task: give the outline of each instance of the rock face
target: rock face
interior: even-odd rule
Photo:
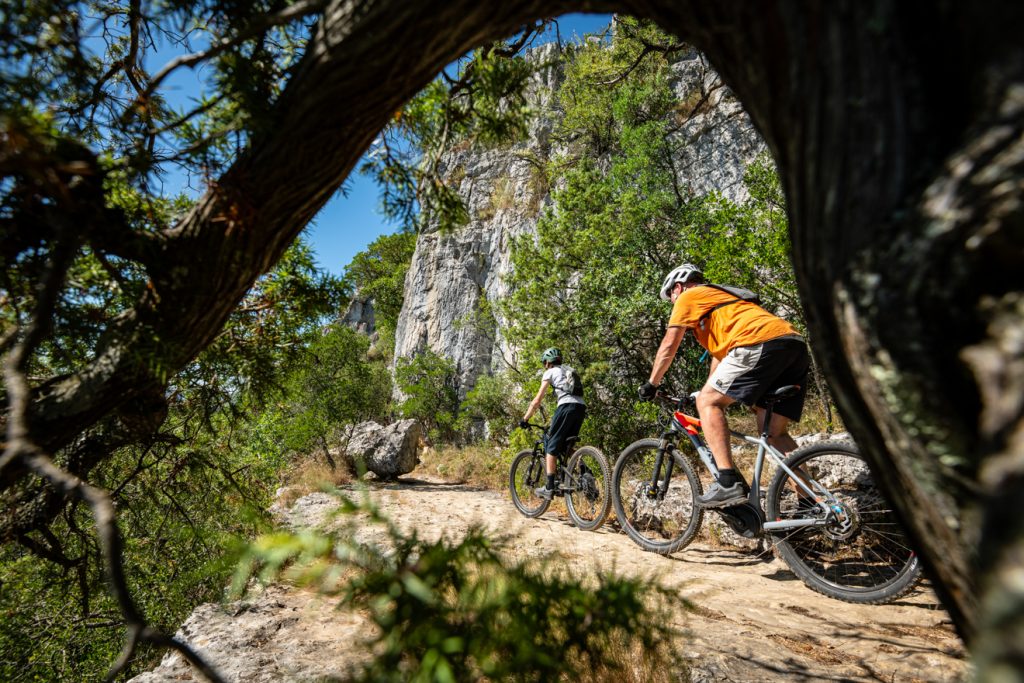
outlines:
[[[224,680],[233,683],[262,683],[290,681],[343,680],[353,675],[370,654],[368,650],[350,647],[339,648],[339,643],[351,644],[368,640],[373,634],[372,628],[362,616],[340,608],[339,600],[276,585],[249,595],[246,599],[224,605],[201,604],[175,634],[178,639],[187,643],[216,668]],[[158,667],[131,679],[132,683],[179,683],[187,681],[205,681],[179,653],[171,652],[164,656]]]
[[[374,302],[373,298],[359,298],[358,296],[353,298],[345,312],[341,318],[341,323],[355,331],[365,334],[373,338],[376,332],[375,321]]]
[[[538,112],[525,139],[507,148],[484,150],[469,148],[449,153],[442,168],[450,184],[457,187],[470,215],[469,225],[449,233],[429,229],[420,235],[405,283],[405,299],[396,330],[394,359],[402,359],[428,349],[454,360],[458,375],[460,398],[465,396],[480,375],[501,370],[516,362],[516,351],[501,338],[502,322],[488,305],[508,295],[505,277],[511,270],[510,255],[512,240],[522,235],[535,233],[538,216],[552,201],[542,165],[564,150],[552,142],[551,135],[561,115],[553,98],[562,78],[555,44],[535,49],[530,58],[551,66],[538,73],[528,92],[532,107]],[[736,99],[698,52],[692,51],[676,61],[674,91],[690,112],[674,134],[686,143],[675,162],[681,184],[699,195],[714,190],[732,199],[745,199],[742,175],[746,164],[766,148]]]
[[[418,462],[419,443],[422,435],[421,425],[415,420],[407,419],[385,426],[372,421],[362,423],[356,426],[345,448],[345,459],[355,465],[357,471],[364,469],[375,474],[378,478],[388,480],[412,471]]]

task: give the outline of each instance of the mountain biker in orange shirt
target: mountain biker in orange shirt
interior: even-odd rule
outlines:
[[[805,397],[809,358],[806,344],[791,324],[758,306],[717,287],[706,285],[702,271],[692,264],[684,264],[667,274],[660,292],[660,298],[674,302],[668,328],[659,348],[649,379],[637,390],[641,399],[651,399],[670,365],[687,330],[693,330],[698,341],[713,356],[708,379],[696,398],[702,429],[719,471],[719,478],[698,501],[706,507],[722,507],[736,504],[744,500],[749,489],[741,474],[737,473],[733,464],[725,408],[738,401],[756,409],[759,430],[763,429],[765,410],[760,401],[767,392],[788,385],[800,385],[799,395],[776,403],[769,430],[769,442],[785,454],[796,448],[796,443],[788,433],[788,424],[800,418]]]

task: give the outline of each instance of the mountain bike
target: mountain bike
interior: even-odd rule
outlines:
[[[579,529],[591,531],[598,529],[604,522],[610,512],[611,504],[610,492],[611,468],[605,455],[597,447],[583,446],[574,451],[571,456],[559,455],[557,459],[557,470],[556,479],[560,483],[555,495],[564,496],[570,518]],[[513,458],[509,475],[509,484],[513,503],[522,514],[530,518],[540,517],[548,508],[552,501],[536,495],[535,490],[546,483],[544,440],[547,430],[543,425],[529,424],[533,428],[541,430],[541,435],[536,441],[532,450],[523,450]],[[570,447],[578,437],[574,437],[569,440]]]
[[[702,507],[698,500],[704,489],[691,461],[676,444],[685,435],[709,473],[717,479],[718,469],[700,431],[700,420],[682,412],[695,406],[696,393],[676,398],[659,391],[655,398],[665,409],[659,422],[663,429],[660,439],[642,439],[626,447],[616,460],[612,476],[612,498],[619,523],[633,541],[648,551],[667,555],[683,548],[697,535],[706,510],[716,511],[731,529],[748,538],[768,537],[776,552],[808,587],[827,596],[854,603],[878,604],[894,600],[912,590],[920,576],[920,564],[892,510],[883,498],[857,445],[847,441],[823,441],[796,449],[787,457],[769,444],[766,428],[758,438],[730,430],[732,438],[758,446],[748,499],[729,507]],[[774,403],[796,394],[800,388],[787,385],[766,396],[765,426],[770,423]],[[765,494],[760,487],[766,457],[777,467]]]

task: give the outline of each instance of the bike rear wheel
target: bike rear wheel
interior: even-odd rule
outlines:
[[[829,441],[813,444],[795,451],[786,459],[785,463],[823,497],[816,484],[828,491],[835,499],[836,513],[829,524],[776,532],[775,550],[803,582],[813,590],[833,598],[854,603],[878,604],[892,601],[912,590],[920,576],[920,564],[894,512],[881,494],[862,455],[852,442]],[[802,490],[798,493],[792,479],[780,468],[774,476],[767,495],[766,510],[768,520],[823,519],[825,512],[813,506]]]
[[[550,504],[550,500],[536,496],[535,489],[545,484],[546,479],[545,470],[545,457],[543,453],[538,453],[531,450],[523,450],[514,457],[510,468],[509,483],[512,500],[516,508],[524,515],[531,518],[538,517],[546,511]]]
[[[605,522],[611,507],[611,468],[604,454],[595,447],[585,446],[575,451],[567,463],[563,485],[569,515],[577,527],[583,530],[592,531],[597,529]]]
[[[643,439],[628,446],[617,459],[612,476],[612,500],[619,524],[631,539],[647,551],[663,554],[676,552],[690,543],[700,527],[704,511],[697,503],[697,498],[702,492],[701,484],[688,459],[671,445],[664,455],[656,491],[650,491],[660,439]],[[667,490],[662,494],[666,468],[671,456],[672,472]]]

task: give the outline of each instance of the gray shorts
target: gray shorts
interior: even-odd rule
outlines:
[[[809,363],[809,356],[806,344],[801,338],[789,336],[770,340],[761,344],[732,348],[718,366],[707,382],[712,388],[729,397],[748,406],[764,406],[762,399],[767,392],[788,385],[798,385],[802,388],[798,395],[774,404],[774,412],[795,421],[800,419],[805,398]]]

